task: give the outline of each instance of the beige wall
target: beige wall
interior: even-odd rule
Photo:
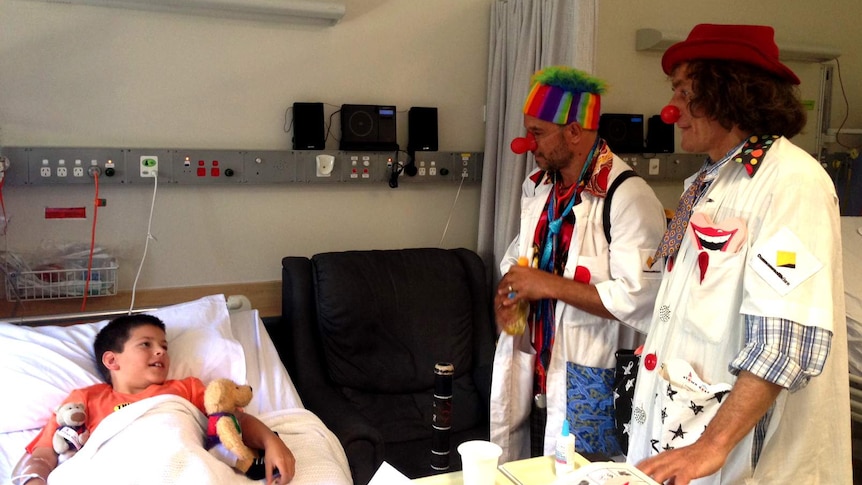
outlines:
[[[483,110],[486,81],[490,0],[347,0],[347,14],[335,27],[323,28],[197,17],[19,0],[0,0],[0,146],[72,146],[291,149],[289,137],[284,131],[285,110],[295,101],[325,101],[327,115],[342,104],[395,104],[399,111],[399,142],[406,147],[406,110],[412,106],[438,106],[441,151],[482,151],[484,135]],[[159,186],[149,252],[137,288],[155,288],[280,279],[280,258],[287,255],[308,255],[329,250],[431,246],[476,248],[479,185],[464,186],[459,195],[455,183],[391,189],[383,182],[373,188],[288,185],[241,187]],[[92,187],[6,187],[3,193],[12,224],[0,248],[21,251],[56,241],[89,241],[90,221],[44,221],[44,206],[90,206]],[[120,288],[130,289],[143,251],[152,187],[103,187],[100,194],[108,204],[98,212],[97,240],[120,257]],[[454,212],[444,240],[440,242],[454,203]]]
[[[651,0],[647,2],[633,2],[629,0],[600,0],[596,74],[608,81],[610,88],[603,100],[603,112],[641,113],[647,116],[658,114],[670,97],[670,87],[660,65],[661,53],[635,51],[635,34],[638,28],[654,28],[684,38],[694,25],[701,23],[724,23],[739,24],[764,23],[774,26],[779,46],[826,46],[841,52],[839,59],[844,87],[851,107],[845,128],[862,129],[862,55],[859,51],[862,44],[862,33],[857,20],[862,12],[862,4],[857,0],[835,0],[828,3],[792,0],[729,0],[721,2],[684,2],[676,0]],[[804,100],[817,101],[822,69],[819,64],[787,62],[801,79],[800,92]],[[830,126],[837,129],[847,112],[837,75],[834,84]],[[793,140],[810,152],[815,153],[815,122],[817,106],[809,112],[808,128]],[[653,184],[662,202],[668,207],[673,207],[682,187],[679,183]],[[862,144],[862,136],[840,137],[844,144],[854,146]],[[843,146],[831,145],[829,150],[848,151]]]
[[[315,28],[66,5],[24,0],[0,0],[0,145],[290,149],[283,125],[285,111],[295,100],[328,102],[327,113],[344,103],[392,103],[402,112],[412,106],[437,106],[440,114],[440,150],[483,150],[484,137],[482,114],[486,85],[490,0],[347,0],[347,16],[333,28]],[[159,187],[150,248],[138,288],[152,288],[279,280],[281,257],[331,250],[424,246],[475,247],[479,189],[474,185],[461,190],[445,240],[439,243],[458,189],[452,185],[357,188],[292,184],[248,187]],[[862,69],[856,49],[862,42],[862,30],[853,24],[861,11],[858,0],[832,0],[828,12],[820,3],[784,0],[705,2],[600,0],[596,74],[608,80],[612,88],[603,103],[605,112],[658,113],[670,94],[656,54],[634,51],[636,28],[649,27],[685,34],[696,22],[769,22],[776,27],[779,42],[825,45],[840,49],[842,73],[851,108],[847,127],[862,128]],[[3,194],[11,221],[8,235],[0,240],[3,249],[21,251],[55,241],[88,241],[91,221],[44,221],[44,206],[90,205],[92,189],[80,187],[5,187]],[[100,192],[109,204],[99,211],[98,241],[121,257],[120,287],[130,289],[143,249],[152,188],[104,186]],[[803,79],[803,98],[815,100],[820,68],[814,65],[791,64]],[[679,184],[655,186],[666,206],[672,206]],[[833,127],[845,116],[844,102],[836,85]],[[406,145],[406,128],[399,124],[399,142]]]

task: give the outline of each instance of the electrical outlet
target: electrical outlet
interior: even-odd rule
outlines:
[[[76,177],[83,177],[84,175],[84,168],[81,166],[77,166],[73,167],[73,176]]]
[[[158,156],[149,155],[140,156],[140,177],[152,178],[157,177],[158,169]]]

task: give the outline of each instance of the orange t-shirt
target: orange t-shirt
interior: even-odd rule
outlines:
[[[180,380],[169,380],[160,385],[152,385],[142,392],[134,394],[126,394],[115,392],[109,384],[103,383],[72,391],[63,403],[79,402],[84,404],[86,409],[86,418],[85,427],[91,434],[104,418],[116,411],[130,404],[152,397],[162,395],[175,395],[187,399],[200,410],[205,413],[204,400],[205,385],[197,378],[190,377]],[[52,439],[58,425],[55,418],[49,421],[38,435],[25,449],[30,453],[37,447],[53,448]]]

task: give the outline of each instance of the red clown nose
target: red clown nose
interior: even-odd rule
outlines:
[[[666,105],[661,111],[660,116],[663,122],[667,124],[673,124],[677,122],[680,117],[680,113],[679,109],[675,106],[671,105]]]
[[[522,154],[528,151],[534,151],[537,147],[537,143],[534,135],[528,132],[526,137],[518,137],[513,139],[511,143],[510,147],[513,152],[517,154]]]

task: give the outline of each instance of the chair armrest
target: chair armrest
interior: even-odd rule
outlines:
[[[364,416],[359,413],[355,407],[333,388],[326,386],[317,386],[304,392],[303,403],[306,408],[317,415],[324,423],[339,439],[347,457],[355,485],[363,485],[368,483],[384,459],[384,441],[381,434]]]

